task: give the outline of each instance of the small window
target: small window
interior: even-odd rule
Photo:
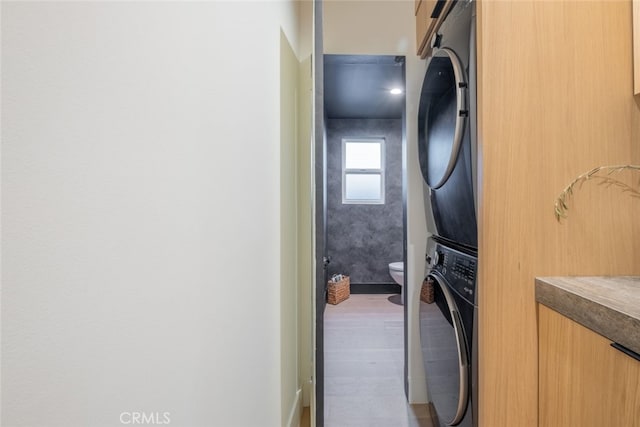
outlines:
[[[384,204],[384,139],[342,139],[342,172],[343,204]]]

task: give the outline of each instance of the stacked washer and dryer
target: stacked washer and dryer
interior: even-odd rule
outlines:
[[[429,395],[441,426],[477,426],[477,300],[476,273],[477,269],[476,174],[476,68],[475,41],[475,1],[458,0],[451,8],[433,39],[433,56],[429,59],[421,93],[418,122],[419,130],[419,160],[425,184],[425,204],[433,213],[436,231],[428,240],[426,258],[427,264],[424,285],[433,295],[433,303],[420,302],[420,326],[422,346]]]

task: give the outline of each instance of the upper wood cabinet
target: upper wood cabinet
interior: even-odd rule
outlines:
[[[539,304],[539,426],[544,427],[564,426],[569,427],[623,426],[636,427],[640,426],[640,362],[610,346],[611,341],[545,306]]]
[[[431,54],[431,40],[447,13],[450,9],[454,2],[453,0],[415,0],[416,27],[417,47],[417,53],[421,58],[425,58]]]

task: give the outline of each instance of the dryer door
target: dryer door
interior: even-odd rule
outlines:
[[[428,391],[441,425],[457,425],[463,418],[467,407],[469,392],[469,369],[467,345],[461,320],[453,294],[438,273],[432,272],[427,279],[434,287],[434,303],[429,304],[420,301],[420,332]]]
[[[455,165],[460,148],[468,115],[466,96],[467,86],[464,70],[455,52],[447,48],[442,48],[436,52],[430,61],[424,79],[421,94],[418,119],[419,141],[419,160],[424,180],[433,189],[438,189],[445,183],[451,174]]]

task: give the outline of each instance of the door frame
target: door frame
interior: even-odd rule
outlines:
[[[315,242],[314,277],[314,312],[313,316],[315,332],[314,341],[315,346],[314,357],[315,372],[314,381],[314,417],[316,427],[324,427],[324,312],[326,304],[326,285],[327,281],[326,254],[326,147],[324,109],[324,71],[323,48],[323,0],[314,0],[313,17],[314,26],[313,37],[313,75],[314,121],[313,125],[314,145],[313,149],[314,203],[314,236]]]
[[[313,63],[313,92],[314,118],[313,129],[314,143],[313,150],[314,202],[314,237],[315,241],[314,272],[315,281],[314,286],[314,346],[314,403],[312,417],[315,422],[315,427],[324,427],[324,312],[326,305],[327,267],[326,238],[326,211],[326,138],[324,104],[323,7],[323,0],[314,0]],[[408,256],[408,174],[407,159],[408,155],[407,138],[407,71],[406,56],[403,56],[402,69],[402,85],[405,92],[401,119],[402,123],[402,194],[403,216],[403,254],[405,303],[403,307],[404,361],[404,376],[403,380],[406,399],[409,400],[409,383],[408,379],[409,369],[407,290],[408,278],[407,260]]]

